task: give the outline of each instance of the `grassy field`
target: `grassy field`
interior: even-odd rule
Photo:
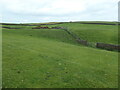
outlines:
[[[24,26],[16,25],[18,26],[10,25],[2,25],[5,26],[14,27],[18,27],[22,29],[3,29],[3,64],[3,88],[117,88],[118,86],[118,54],[117,52],[109,51],[98,49],[87,47],[80,45],[68,34],[63,30],[59,29],[60,30],[52,29],[31,29],[31,28],[36,26]],[[53,25],[49,27],[56,26],[64,26],[68,27],[71,31],[79,35],[82,39],[87,39],[92,42],[97,42],[97,40],[100,42],[112,43],[117,44],[117,41],[115,41],[117,36],[117,30],[116,26],[106,25],[98,25],[100,26],[93,25],[89,25],[85,24],[85,25],[77,23],[62,23],[64,24],[54,25]],[[96,30],[96,33],[91,33]],[[107,39],[107,37],[112,39]],[[89,33],[85,32],[89,31]],[[96,38],[94,38],[95,36],[96,34]],[[92,36],[90,35],[93,34]],[[105,36],[106,38],[103,37]]]
[[[61,26],[66,27],[72,32],[79,36],[81,39],[86,40],[90,42],[96,42],[94,43],[99,42],[107,43],[111,44],[120,44],[120,43],[118,43],[118,26],[116,25],[103,25],[89,24],[84,24],[72,22],[70,23],[66,23],[55,25],[53,26]],[[107,24],[112,23],[112,24],[116,22],[111,23],[113,22],[110,22]],[[94,23],[96,22],[91,22]]]

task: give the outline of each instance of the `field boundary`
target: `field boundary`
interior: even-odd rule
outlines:
[[[64,23],[60,22],[58,23],[54,23],[42,24],[20,24],[8,23],[0,23],[2,25],[13,25],[26,26],[34,26],[47,25],[53,25],[62,24]]]
[[[41,24],[35,24],[37,25],[33,24],[35,25],[27,24],[14,24],[2,23],[2,25],[20,25],[27,26],[25,25],[30,26],[38,26],[36,27],[31,28],[34,29],[61,29],[65,31],[67,33],[73,37],[71,38],[74,38],[76,42],[82,45],[95,48],[103,49],[111,51],[116,51],[120,52],[120,45],[109,44],[100,42],[93,43],[95,42],[90,42],[86,40],[81,39],[79,36],[69,30],[67,29],[69,28],[63,27],[55,27],[41,26],[39,25],[52,25],[61,24],[64,22],[59,22],[61,23],[55,23]],[[85,23],[87,22],[83,23],[85,22],[80,22],[80,24],[95,24],[110,25],[116,25],[118,24],[114,24],[102,23]],[[4,26],[1,28],[12,29],[20,29],[22,28],[10,27]],[[71,23],[75,23],[77,22],[73,22]]]
[[[120,25],[120,24],[115,24],[103,23],[80,23],[83,24],[90,24],[101,25]]]
[[[62,29],[73,37],[78,43],[83,45],[86,46],[90,46],[91,47],[103,49],[111,51],[116,51],[120,52],[120,45],[109,44],[98,42],[93,44],[93,43],[86,41],[88,40],[83,40],[78,36],[66,28],[62,27],[61,29]]]
[[[83,40],[75,34],[71,32],[66,28],[63,28],[63,30],[73,37],[77,42],[83,45],[88,46],[88,42],[85,40]]]
[[[120,45],[107,44],[103,43],[97,43],[96,46],[98,48],[104,49],[112,51],[116,50],[114,51],[119,51],[120,53]]]
[[[12,29],[21,29],[21,28],[9,27],[4,26],[1,28]]]

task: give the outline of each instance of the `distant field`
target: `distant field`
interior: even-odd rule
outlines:
[[[3,29],[3,84],[3,88],[58,88],[117,88],[118,86],[118,52],[104,50],[88,47],[83,46],[77,43],[73,37],[72,37],[62,29],[32,29],[32,27],[37,27],[35,26],[31,26],[11,25],[4,25],[2,26],[16,27],[21,29]],[[87,40],[91,42],[101,42],[117,44],[117,39],[118,35],[117,26],[107,25],[91,25],[75,23],[62,23],[64,24],[52,25],[46,25],[50,27],[57,26],[62,26],[66,27],[71,31],[76,34],[81,38]]]
[[[65,23],[57,25],[54,26],[62,26],[66,27],[71,31],[77,35],[82,39],[87,40],[90,42],[100,42],[112,44],[116,44],[120,44],[120,43],[118,43],[118,26],[116,25],[103,25],[89,24],[83,24],[77,23],[71,22],[73,23]],[[107,23],[116,23],[114,22],[109,22]]]
[[[118,41],[118,26],[116,25],[104,25],[88,24],[80,24],[83,22],[76,22],[66,23],[58,24],[54,22],[55,23],[43,23],[46,24],[57,24],[55,25],[45,25],[33,24],[29,24],[32,25],[45,26],[52,27],[56,26],[61,27],[59,26],[63,27],[67,27],[68,29],[69,30],[81,38],[81,39],[86,40],[90,42],[95,42],[93,43],[99,42],[111,44],[120,44]],[[33,27],[37,27],[35,26],[29,26],[13,25],[8,26],[11,27],[16,27],[26,29],[31,29]],[[112,24],[116,24],[116,22],[103,22],[105,23]],[[96,22],[99,23],[104,23],[102,22]],[[90,22],[93,23],[97,23],[95,22]],[[59,32],[58,30],[55,32]],[[7,25],[2,25],[5,26]],[[50,32],[52,32],[51,30]],[[59,35],[58,33],[57,35]]]

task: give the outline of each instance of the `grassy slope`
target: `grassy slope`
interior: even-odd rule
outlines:
[[[118,41],[118,26],[116,25],[117,26],[113,25],[104,25],[88,24],[79,24],[82,22],[73,22],[75,23],[71,22],[73,23],[66,23],[55,25],[44,25],[42,26],[47,26],[51,27],[56,26],[62,26],[66,27],[71,31],[77,35],[82,39],[87,40],[87,41],[97,43],[95,42],[100,42],[112,44],[120,44]],[[12,25],[9,27],[20,27],[28,29],[31,29],[31,27],[37,27],[35,26],[22,26],[18,25],[16,26]],[[96,22],[99,23],[105,23],[112,24],[116,24],[116,22],[99,22],[95,21],[97,22],[93,21],[95,22],[90,22],[88,23],[96,23]],[[4,26],[6,26],[5,24]]]
[[[116,25],[117,26],[113,25],[103,25],[89,24],[72,23],[63,23],[65,24],[53,25],[56,26],[64,26],[66,27],[71,31],[77,35],[82,39],[87,40],[90,42],[100,42],[112,44],[118,44],[118,26]]]
[[[98,87],[113,87],[111,88],[117,87],[117,79],[118,71],[117,73],[118,61],[118,56],[117,52],[113,52],[102,50],[81,46],[74,44],[74,40],[70,40],[65,39],[71,37],[69,36],[64,35],[67,37],[62,36],[61,37],[58,35],[63,35],[63,31],[57,32],[59,31],[53,30],[49,31],[41,30],[19,30],[7,30],[3,29],[3,87],[30,87],[34,88],[38,87],[42,88],[63,87],[85,88],[93,87],[91,88]],[[65,42],[60,42],[63,41]]]
[[[21,35],[27,37],[25,36],[30,37],[44,38],[51,39],[57,41],[59,41],[69,43],[78,45],[74,38],[72,37],[63,30],[57,30],[53,29],[55,30],[43,29],[38,30],[40,29],[31,29],[31,27],[28,27],[28,26],[24,28],[23,26],[21,29],[15,29],[17,30],[13,29],[8,30],[10,29],[2,29],[7,32],[4,33],[8,34]]]

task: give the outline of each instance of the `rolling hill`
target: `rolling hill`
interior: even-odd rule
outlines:
[[[102,42],[107,43],[118,44],[118,39],[117,33],[118,35],[117,26],[115,25],[101,25],[85,24],[81,24],[78,22],[76,23],[72,22],[68,23],[66,22],[64,23],[52,25],[43,25],[39,24],[21,25],[20,24],[16,25],[3,25],[3,27],[7,27],[18,28],[20,29],[10,29],[4,28],[2,29],[3,35],[3,73],[3,88],[117,88],[118,86],[118,52],[103,50],[95,48],[88,47],[78,44],[74,38],[63,30],[61,29],[32,29],[33,27],[40,26],[44,26],[53,27],[57,26],[62,27],[66,27],[72,32],[79,36],[81,38],[87,40],[91,42]]]

